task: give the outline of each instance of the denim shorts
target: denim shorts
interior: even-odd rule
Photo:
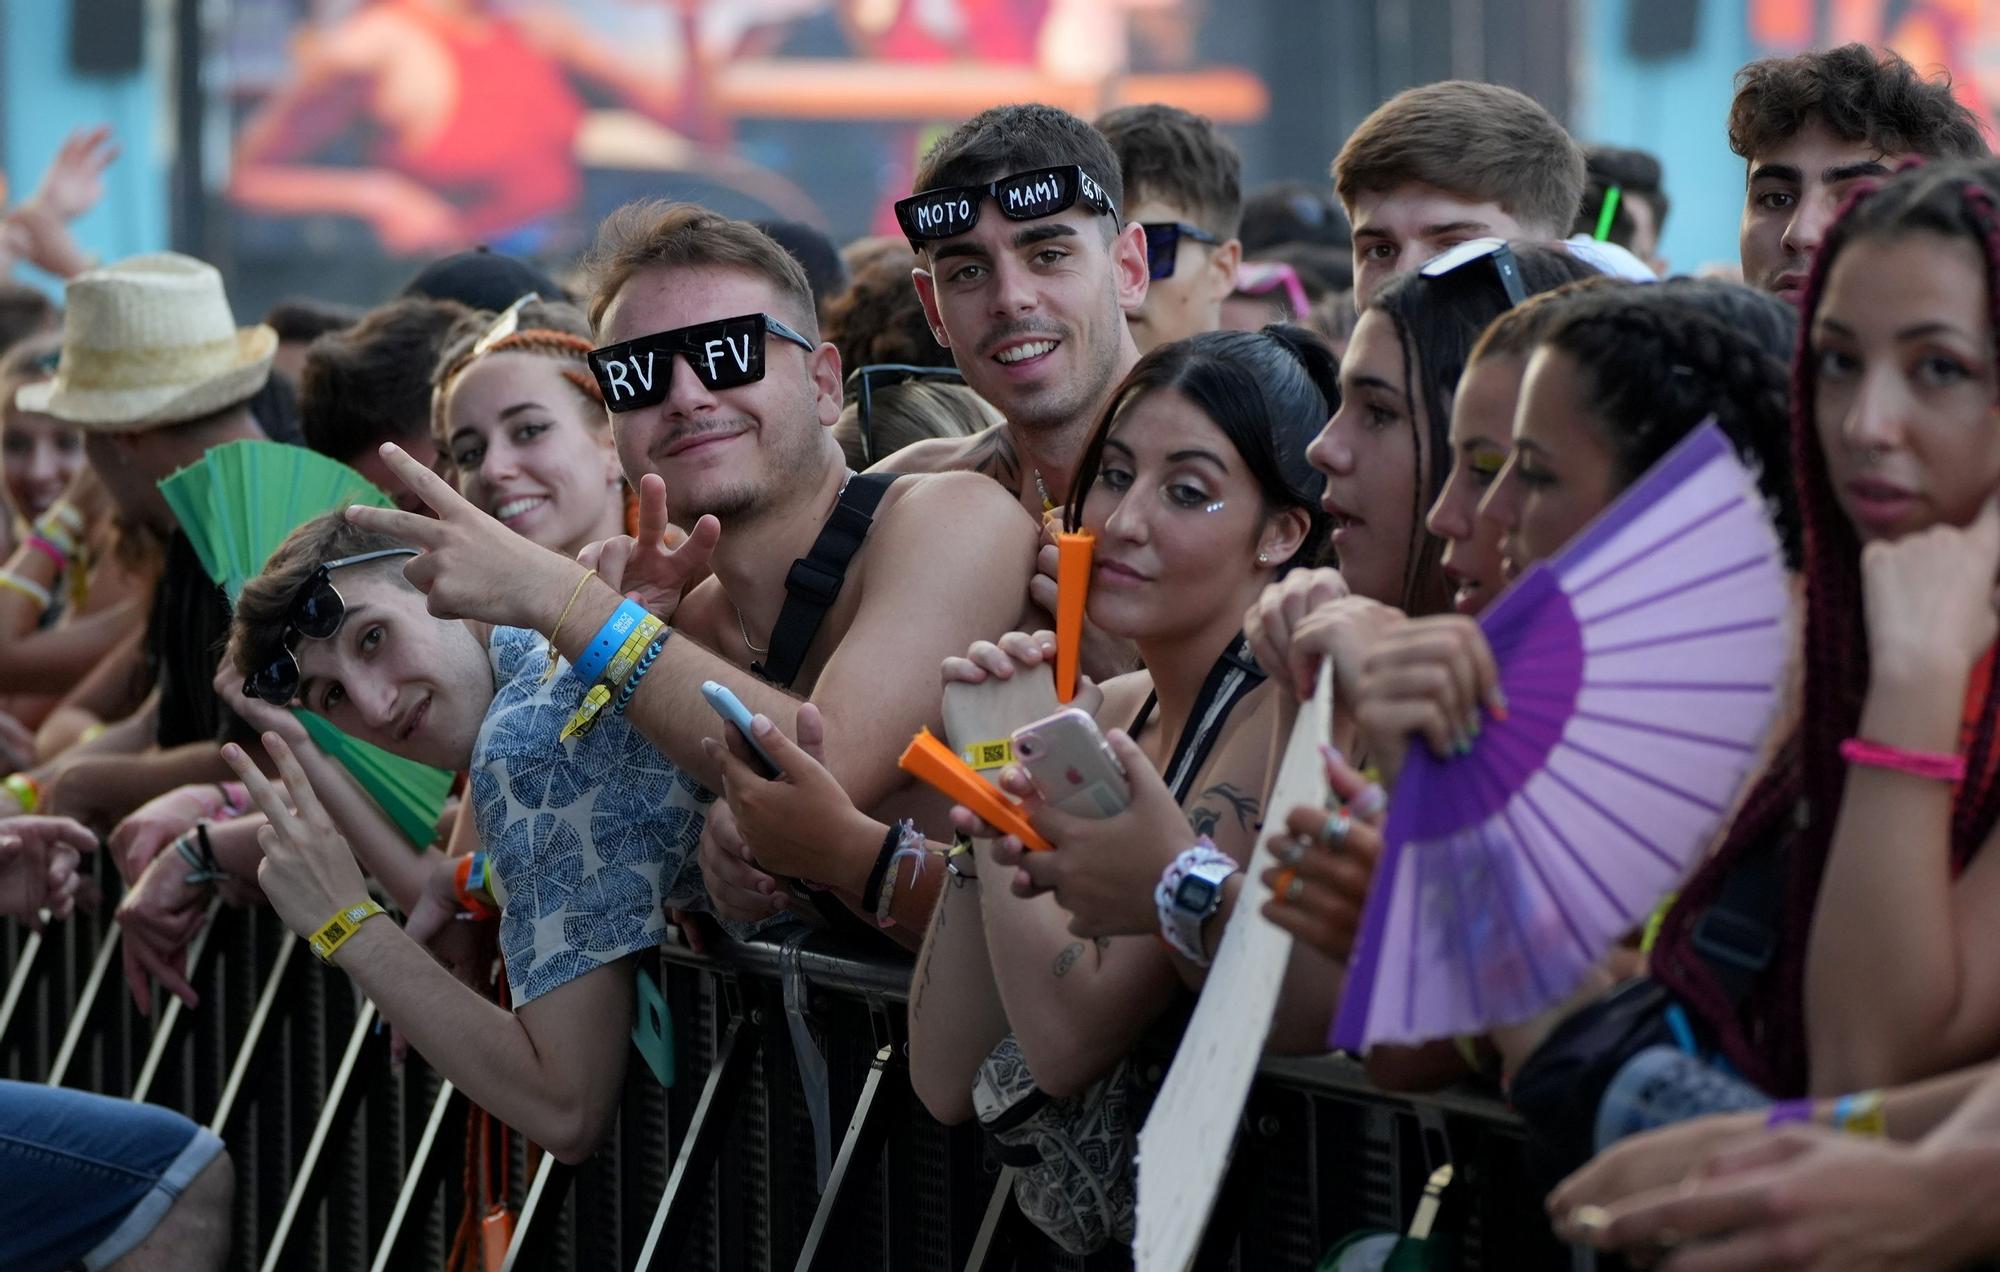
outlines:
[[[221,1139],[180,1114],[157,1106],[59,1088],[0,1080],[0,1268],[30,1272],[71,1268],[100,1269],[128,1253],[152,1232],[188,1185],[223,1151]]]

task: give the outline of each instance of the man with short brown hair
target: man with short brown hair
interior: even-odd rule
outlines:
[[[1949,76],[1928,78],[1895,52],[1854,43],[1834,49],[1761,59],[1739,69],[1728,125],[1731,148],[1746,163],[1746,194],[1738,241],[1744,282],[1795,303],[1801,298],[1814,252],[1856,182],[1888,175],[1905,158],[1984,158],[1989,148],[1980,121],[1952,95]]]
[[[1346,141],[1332,167],[1337,191],[1353,224],[1355,304],[1359,311],[1387,280],[1464,241],[1484,237],[1556,241],[1568,235],[1585,183],[1584,154],[1548,110],[1518,91],[1498,85],[1456,80],[1404,90],[1371,113]]]

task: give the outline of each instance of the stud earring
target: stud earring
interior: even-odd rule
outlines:
[[[1257,557],[1258,564],[1269,564],[1269,558],[1267,553],[1260,552]]]

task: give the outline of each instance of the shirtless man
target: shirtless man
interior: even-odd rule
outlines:
[[[1050,106],[1029,104],[993,108],[964,123],[932,147],[917,175],[914,196],[898,203],[898,216],[918,257],[912,276],[936,340],[950,349],[966,383],[1002,413],[1004,422],[968,439],[941,439],[914,444],[885,459],[875,470],[908,473],[971,470],[985,473],[1009,489],[1036,518],[1067,501],[1071,476],[1103,404],[1140,356],[1124,317],[1145,300],[1149,271],[1142,227],[1122,220],[1123,187],[1117,157],[1102,134],[1082,119]],[[989,193],[964,190],[997,182],[1050,169],[1065,169],[1064,184],[1041,191],[1017,186],[1013,214]],[[938,210],[961,209],[965,215],[933,219]]]

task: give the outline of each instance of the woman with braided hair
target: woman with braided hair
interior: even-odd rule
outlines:
[[[1995,573],[2000,570],[2000,375],[1994,345],[2000,326],[2000,166],[1984,161],[1911,169],[1858,197],[1824,240],[1801,306],[1807,333],[1794,369],[1795,440],[1808,580],[1804,718],[1790,761],[1756,789],[1721,850],[1684,891],[1662,930],[1652,974],[1705,1029],[1701,1041],[1776,1096],[1840,1096],[1697,1120],[1632,1140],[1565,1185],[1553,1202],[1578,1235],[1604,1246],[1657,1244],[1664,1224],[1746,1267],[1776,1249],[1843,1251],[1850,1267],[1941,1266],[2000,1246],[1989,1230],[1963,1246],[1965,1208],[1945,1202],[1962,1180],[1985,1176],[1949,1154],[1992,1145],[1992,1099],[1971,1095],[1977,1076],[1933,1077],[2000,1053],[2000,985],[1995,982],[2000,856],[1991,847],[2000,817],[1993,654]],[[1762,923],[1773,957],[1746,985],[1708,957],[1715,913]],[[1767,1129],[1794,1120],[1924,1142],[1912,1151],[1851,1146],[1810,1126]],[[1739,1163],[1726,1179],[1680,1181],[1724,1158]],[[1992,1206],[1974,1189],[1965,1198],[1990,1221]],[[1762,913],[1742,905],[1745,892],[1770,898]],[[1924,1135],[1960,1099],[1959,1115]]]
[[[626,532],[624,486],[600,393],[584,359],[592,346],[586,319],[574,306],[530,299],[502,314],[474,313],[461,320],[445,342],[434,380],[432,432],[459,492],[478,507],[531,541],[572,556],[587,544]]]

